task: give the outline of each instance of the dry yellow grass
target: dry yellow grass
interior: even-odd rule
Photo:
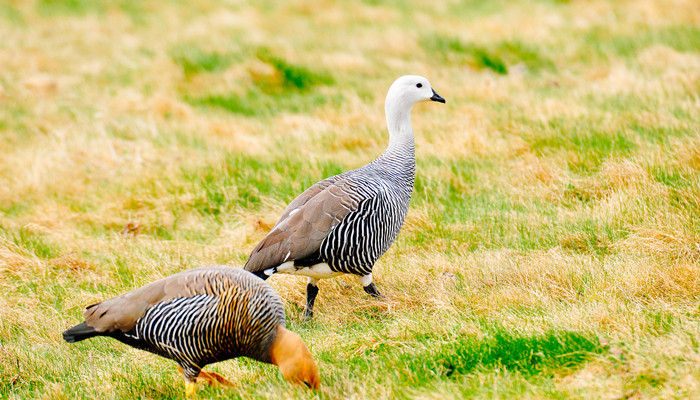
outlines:
[[[383,105],[386,88],[398,75],[424,74],[447,101],[445,107],[417,106],[413,114],[418,162],[415,198],[399,240],[377,264],[374,275],[387,300],[368,300],[352,276],[323,281],[314,323],[301,324],[305,280],[277,275],[268,281],[286,301],[289,325],[304,337],[321,365],[324,386],[319,398],[692,398],[700,395],[698,362],[700,274],[700,7],[692,0],[485,2],[331,2],[258,3],[95,2],[77,1],[11,1],[0,5],[0,307],[0,398],[176,398],[182,393],[179,377],[169,362],[104,339],[71,347],[61,341],[60,331],[79,321],[81,307],[187,268],[214,263],[241,265],[292,197],[319,178],[370,162],[386,146]],[[477,359],[469,369],[460,362],[491,347],[517,347],[517,334],[536,344],[539,336],[564,330],[597,340],[586,360],[540,369],[527,361]],[[286,385],[271,368],[244,361],[222,363],[213,369],[242,383],[236,390],[202,389],[202,397],[307,398],[309,393]],[[329,82],[296,90],[286,88],[285,74],[262,56],[267,51],[307,77],[331,77]],[[259,105],[257,110],[237,109],[232,98]],[[211,96],[226,96],[223,107],[205,101]]]

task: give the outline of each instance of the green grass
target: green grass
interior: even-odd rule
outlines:
[[[231,53],[209,52],[204,51],[194,45],[180,45],[171,50],[171,57],[175,63],[181,66],[185,75],[189,75],[206,72],[214,72],[224,69],[236,60],[236,55]]]
[[[329,161],[313,167],[301,159],[291,159],[269,162],[256,157],[250,157],[235,153],[220,163],[194,168],[183,169],[183,179],[191,183],[193,192],[198,193],[193,202],[193,209],[204,215],[215,215],[230,213],[236,210],[254,209],[262,204],[263,200],[269,197],[277,198],[285,202],[289,202],[307,187],[316,182],[312,176],[302,178],[304,171],[314,167],[315,172],[320,176],[330,176],[343,172],[343,165]],[[301,179],[291,179],[297,176]]]
[[[423,39],[423,46],[428,53],[437,52],[445,61],[469,65],[478,69],[489,69],[498,74],[508,74],[509,66],[514,66],[520,64],[524,65],[528,71],[535,72],[554,69],[554,65],[551,60],[541,55],[537,47],[517,40],[500,42],[486,45],[480,45],[465,42],[457,38],[440,36],[432,36]]]
[[[586,41],[590,43],[596,43],[595,49],[603,56],[608,56],[613,55],[625,57],[633,57],[642,49],[655,45],[664,45],[681,52],[700,52],[700,29],[694,26],[688,25],[674,25],[676,26],[658,27],[644,27],[637,30],[634,34],[624,35],[617,35],[605,28],[594,29],[587,33]]]
[[[300,91],[304,91],[318,85],[328,85],[334,83],[332,78],[328,73],[315,72],[303,66],[290,63],[281,58],[273,55],[266,49],[262,49],[257,52],[258,59],[270,65],[279,76],[279,80],[276,83],[268,79],[263,79],[258,82],[258,86],[266,93],[275,93],[292,90]]]
[[[550,332],[534,335],[519,335],[505,329],[495,329],[480,339],[465,337],[452,338],[452,342],[438,344],[442,338],[428,337],[417,338],[416,345],[395,348],[387,347],[365,352],[346,361],[349,368],[360,373],[371,374],[373,370],[396,371],[414,386],[430,385],[433,380],[447,379],[455,381],[472,376],[475,371],[490,372],[495,370],[517,372],[530,378],[534,376],[550,377],[554,375],[571,373],[597,355],[606,351],[596,337],[576,332]],[[415,347],[426,348],[416,353]],[[333,357],[329,353],[326,357]]]
[[[104,6],[102,3],[83,0],[44,0],[37,2],[36,6],[40,13],[45,15],[66,14],[83,15],[90,12],[102,12]]]
[[[243,94],[233,93],[192,96],[185,93],[185,100],[194,105],[223,109],[232,113],[258,117],[271,116],[281,112],[288,112],[297,113],[306,112],[330,102],[339,103],[339,96],[330,97],[326,94],[313,90],[320,86],[326,86],[335,82],[329,73],[318,71],[314,71],[302,65],[294,64],[274,55],[268,50],[263,48],[257,51],[257,59],[271,68],[270,73],[252,76],[254,85]],[[210,72],[227,67],[232,61],[232,57],[215,53],[204,53],[198,50],[189,49],[186,54],[175,57],[175,61],[182,66],[186,74],[190,74],[205,71]]]
[[[700,57],[697,2],[634,1],[489,1],[238,2],[68,1],[9,2],[0,6],[0,309],[0,399],[182,399],[184,385],[172,362],[102,337],[69,346],[60,333],[80,320],[83,307],[180,271],[209,264],[242,265],[288,203],[317,180],[363,165],[381,154],[388,141],[384,120],[384,97],[391,81],[404,74],[424,74],[447,104],[421,103],[412,110],[417,159],[415,188],[407,220],[397,240],[372,271],[386,301],[369,299],[352,276],[323,280],[313,321],[302,322],[306,280],[278,275],[268,280],[284,300],[288,327],[302,336],[320,367],[323,388],[316,393],[286,383],[275,367],[243,358],[207,366],[238,384],[232,389],[199,385],[199,398],[554,399],[623,398],[697,398],[700,394],[700,246],[700,110],[697,97]]]
[[[247,116],[269,116],[284,112],[299,113],[309,111],[316,107],[326,104],[328,100],[326,96],[321,94],[311,95],[303,95],[293,92],[285,92],[275,95],[271,95],[259,90],[254,89],[242,95],[215,95],[193,98],[186,98],[187,101],[194,105],[203,106],[222,109],[235,114],[239,114]]]
[[[26,26],[26,21],[21,13],[18,9],[7,4],[2,4],[4,5],[0,5],[0,15],[4,20],[14,24],[18,26],[22,27]]]
[[[15,245],[19,251],[35,257],[46,259],[53,258],[60,254],[60,248],[51,242],[44,234],[33,232],[26,228],[22,228],[14,232],[8,232],[3,229],[0,229],[1,238],[6,241]]]

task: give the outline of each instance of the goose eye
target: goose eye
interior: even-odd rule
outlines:
[[[416,86],[417,88],[421,88],[422,86],[422,84],[421,83],[417,83]]]

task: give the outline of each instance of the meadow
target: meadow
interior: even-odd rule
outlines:
[[[319,365],[323,387],[316,393],[287,384],[275,367],[239,358],[208,367],[238,384],[232,389],[199,385],[199,398],[438,399],[632,399],[700,398],[700,4],[694,0],[519,0],[226,1],[7,0],[0,3],[0,399],[181,399],[184,384],[173,362],[101,337],[69,346],[60,332],[81,321],[83,307],[185,269],[218,263],[240,266],[292,198],[319,179],[366,164],[380,154],[388,143],[383,104],[389,85],[402,74],[425,75],[447,104],[418,104],[413,111],[417,161],[416,185],[407,221],[397,241],[374,267],[375,281],[387,300],[373,300],[351,276],[322,281],[313,321],[302,322],[306,280],[300,277],[274,276],[268,280],[285,301],[288,327],[302,335]]]

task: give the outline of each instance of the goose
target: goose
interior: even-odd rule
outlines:
[[[243,268],[264,279],[276,273],[308,276],[307,299],[304,315],[307,320],[312,317],[315,300],[319,291],[318,281],[347,273],[357,276],[365,292],[377,298],[383,298],[373,281],[372,270],[378,258],[385,253],[397,237],[406,217],[415,180],[415,144],[410,115],[414,104],[424,101],[446,102],[432,88],[428,80],[422,76],[409,75],[398,78],[391,86],[384,103],[389,136],[389,146],[377,159],[359,168],[324,179],[310,187],[290,203],[272,229],[252,251]]]
[[[157,281],[118,296],[87,307],[84,313],[85,321],[65,331],[62,336],[66,342],[73,343],[97,336],[111,337],[123,343],[176,361],[184,377],[187,398],[193,396],[196,390],[196,378],[201,378],[208,382],[233,386],[231,382],[215,373],[202,371],[203,367],[212,363],[242,356],[277,365],[287,381],[318,389],[320,380],[317,366],[304,342],[297,334],[286,329],[283,303],[272,287],[252,274],[240,268],[225,266],[210,266],[185,271]]]

